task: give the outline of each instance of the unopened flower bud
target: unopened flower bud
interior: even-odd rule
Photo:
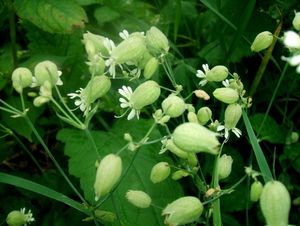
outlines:
[[[35,107],[39,107],[46,103],[50,101],[50,99],[46,97],[40,96],[39,96],[35,98],[33,102],[33,104]]]
[[[223,179],[227,178],[230,174],[231,172],[233,160],[231,156],[224,154],[218,159],[218,175],[220,180]]]
[[[277,181],[270,181],[265,184],[260,197],[260,205],[261,209],[266,221],[267,226],[277,226],[288,225],[288,221],[289,213],[291,205],[291,199],[288,191],[284,185],[281,182]]]
[[[96,218],[100,220],[105,222],[112,223],[117,219],[116,215],[112,212],[101,210],[96,209],[94,213],[95,213]]]
[[[105,37],[98,35],[93,34],[89,32],[83,34],[83,39],[82,41],[85,46],[86,51],[89,56],[93,56],[98,53],[99,53],[104,56],[108,56],[108,52],[104,44]]]
[[[300,31],[300,12],[296,12],[298,13],[295,13],[295,16],[292,23],[294,28],[299,31]]]
[[[124,40],[117,46],[113,49],[111,54],[111,58],[114,59],[117,64],[121,64],[136,61],[143,57],[144,53],[147,51],[145,43],[144,37],[139,35],[134,35]]]
[[[230,104],[237,102],[239,98],[238,92],[236,90],[229,88],[217,88],[213,93],[214,97],[219,100],[225,103]]]
[[[192,112],[188,112],[187,118],[189,122],[198,123],[198,121],[196,113]]]
[[[188,157],[187,159],[188,165],[192,167],[196,167],[198,164],[198,159],[196,154],[194,153],[188,153]]]
[[[226,79],[228,75],[228,71],[227,67],[226,67],[222,65],[218,65],[214,67],[208,71],[206,75],[206,79],[209,81],[218,82],[220,82]]]
[[[171,118],[175,118],[180,116],[181,115],[182,115],[186,108],[186,105],[183,99],[175,95],[171,94],[162,102],[162,107],[163,111],[167,116],[168,114]]]
[[[19,211],[15,210],[10,212],[7,216],[6,221],[6,223],[10,226],[18,226],[25,225],[34,221],[35,220],[32,215],[31,211],[29,210],[27,214],[25,212],[25,208],[23,208]]]
[[[114,154],[107,154],[101,161],[97,169],[95,182],[94,186],[95,192],[95,198],[96,200],[110,192],[119,179],[121,175],[122,171],[122,161],[120,157]]]
[[[12,84],[15,89],[18,93],[22,93],[23,89],[31,85],[32,81],[32,74],[30,70],[24,67],[20,67],[16,69],[15,69],[12,74]]]
[[[184,151],[177,147],[171,139],[168,139],[166,142],[165,146],[167,150],[168,150],[177,156],[183,159],[187,159],[188,157],[188,153]]]
[[[170,225],[182,225],[190,223],[195,221],[199,218],[203,211],[203,206],[201,202],[198,198],[191,196],[186,196],[178,199],[167,205],[164,209],[162,213],[163,216],[165,216],[165,224]]]
[[[195,90],[194,93],[198,98],[205,100],[209,100],[210,98],[210,96],[203,90]]]
[[[178,180],[184,177],[186,177],[190,174],[185,170],[179,170],[175,171],[172,175],[172,179],[174,180]]]
[[[264,32],[259,33],[255,38],[251,46],[251,50],[254,52],[259,52],[267,48],[272,44],[273,40],[273,35],[272,33],[268,31],[264,31]]]
[[[170,168],[169,164],[166,162],[160,162],[153,166],[151,171],[150,178],[153,183],[158,183],[164,180],[169,176],[171,171]]]
[[[148,80],[137,87],[133,93],[131,97],[131,100],[133,108],[138,110],[141,109],[146,106],[152,104],[159,98],[161,90],[160,91],[160,86],[155,81],[149,80]]]
[[[261,182],[259,181],[254,181],[251,186],[250,191],[250,200],[253,202],[257,202],[259,199],[263,189],[263,186]]]
[[[142,208],[147,208],[151,205],[151,201],[152,201],[149,195],[146,193],[142,191],[136,190],[128,190],[126,194],[126,199],[132,204],[137,207]]]
[[[168,52],[169,48],[168,40],[166,36],[157,28],[153,26],[146,33],[146,44],[149,51],[154,55],[158,55],[163,54]]]
[[[240,105],[238,104],[231,104],[229,105],[228,105],[225,111],[225,115],[224,122],[225,126],[227,129],[231,129],[235,128],[242,115],[242,109]]]
[[[38,86],[43,85],[46,81],[50,82],[51,86],[54,86],[57,82],[59,78],[59,72],[57,66],[53,62],[49,61],[44,61],[37,64],[34,69],[34,73],[37,83]]]
[[[174,144],[184,151],[189,152],[197,153],[200,152],[206,152],[212,154],[218,154],[220,144],[217,138],[217,133],[211,131],[205,127],[201,125],[196,123],[192,123],[188,122],[189,123],[184,123],[176,127],[176,128],[173,133],[173,140]]]
[[[210,108],[208,107],[202,107],[198,110],[197,115],[198,121],[201,125],[205,125],[208,121],[210,121],[212,116],[212,112]]]
[[[295,143],[297,143],[299,140],[299,136],[298,132],[292,131],[292,132],[288,134],[286,140],[286,144],[289,145]]]
[[[92,103],[96,101],[99,98],[105,95],[109,90],[111,86],[111,82],[109,78],[106,76],[103,75],[99,76],[94,76],[89,82],[82,92],[83,97],[84,96],[87,103]]]
[[[144,70],[144,74],[143,74],[146,79],[150,79],[152,76],[156,71],[158,67],[158,63],[159,63],[157,59],[154,57],[152,57],[146,64]]]

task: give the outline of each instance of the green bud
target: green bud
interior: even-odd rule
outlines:
[[[34,74],[37,81],[37,85],[40,86],[44,84],[46,80],[47,81],[50,82],[51,86],[54,86],[57,82],[59,78],[59,74],[57,66],[52,62],[50,61],[44,61],[37,64],[34,69]]]
[[[195,221],[199,218],[203,211],[203,206],[199,199],[195,197],[191,196],[186,196],[178,199],[167,205],[164,209],[162,213],[163,216],[165,216],[165,224],[170,225],[174,225],[174,226],[187,224]]]
[[[173,140],[174,144],[184,151],[189,152],[197,153],[200,152],[206,152],[212,154],[218,154],[220,144],[217,138],[217,133],[211,131],[205,127],[199,124],[193,123],[187,122],[189,123],[184,123],[180,125],[174,130],[173,135]]]
[[[100,210],[96,209],[94,213],[95,213],[96,218],[100,220],[101,221],[102,221],[106,222],[111,223],[115,222],[117,218],[115,214],[112,212]]]
[[[196,154],[194,153],[188,153],[188,159],[187,157],[188,165],[194,167],[198,165],[198,159]]]
[[[188,112],[187,118],[188,120],[188,122],[197,123],[198,123],[198,119],[196,113],[192,112]]]
[[[26,222],[27,224],[27,219],[26,215],[20,212],[21,211],[13,210],[15,211],[11,211],[8,215],[6,221],[9,226],[20,226],[25,224]]]
[[[35,98],[33,102],[33,104],[35,107],[39,107],[46,103],[50,101],[50,99],[46,97],[39,96]]]
[[[239,98],[238,92],[236,90],[229,88],[217,88],[213,93],[214,97],[219,100],[225,103],[230,104],[237,102]]]
[[[102,58],[97,55],[96,55],[92,57],[91,57],[89,62],[87,62],[87,64],[89,67],[89,72],[94,75],[102,75],[104,73],[105,67],[105,62]]]
[[[298,31],[300,31],[300,12],[296,12],[298,13],[295,13],[295,16],[292,23],[294,28]]]
[[[231,173],[232,165],[233,160],[232,157],[225,154],[223,154],[218,160],[218,176],[220,180],[223,179],[227,178],[230,174]]]
[[[257,202],[259,199],[263,189],[263,186],[261,182],[259,181],[254,181],[251,186],[250,191],[250,200],[253,202]]]
[[[134,109],[139,110],[148,105],[152,104],[159,98],[160,94],[161,91],[159,85],[154,81],[150,80],[143,83],[136,88],[131,97],[131,99],[132,105]]]
[[[144,70],[144,74],[143,74],[146,79],[150,79],[152,76],[156,71],[158,67],[158,63],[159,63],[157,59],[154,57],[152,57],[146,64]]]
[[[185,170],[179,170],[175,171],[172,175],[172,179],[174,180],[178,180],[184,177],[186,177],[190,174]]]
[[[167,53],[169,49],[169,46],[167,37],[157,28],[153,26],[146,33],[146,45],[151,54],[155,55],[159,55]]]
[[[18,67],[20,68],[15,69],[12,74],[12,84],[15,89],[18,93],[22,93],[23,89],[31,85],[32,83],[32,74],[30,70],[24,67]]]
[[[168,150],[177,156],[183,159],[187,159],[188,157],[188,153],[184,151],[177,147],[171,139],[168,139],[166,142],[165,146],[167,150]]]
[[[100,76],[94,76],[89,82],[82,92],[82,94],[84,97],[86,101],[86,103],[92,103],[96,101],[99,98],[103,96],[109,91],[111,86],[111,82],[110,79],[106,76],[102,75]]]
[[[144,53],[147,51],[145,43],[144,37],[139,35],[134,35],[124,40],[117,46],[113,49],[111,54],[111,58],[113,58],[117,64],[121,64],[125,63],[138,61],[139,59],[143,57]]]
[[[142,191],[136,190],[128,190],[126,194],[126,199],[132,204],[137,207],[142,208],[148,208],[151,204],[152,201],[149,195],[146,193]]]
[[[291,203],[291,199],[288,191],[284,185],[281,182],[277,181],[270,181],[265,184],[260,197],[260,205],[261,209],[266,221],[267,226],[279,226],[288,225],[289,211],[290,211]]]
[[[94,186],[95,192],[95,199],[96,201],[101,197],[109,193],[114,186],[116,184],[120,177],[122,172],[122,161],[120,157],[114,154],[107,154],[101,161],[97,169],[95,182]]]
[[[287,135],[286,140],[286,144],[289,145],[295,143],[297,143],[299,140],[299,134],[297,132],[293,131]]]
[[[210,69],[206,75],[206,79],[209,81],[218,82],[220,82],[226,79],[228,75],[228,71],[227,67],[226,67],[222,65],[220,65],[213,67],[211,70]]]
[[[104,56],[108,56],[108,52],[104,44],[105,37],[98,35],[93,34],[89,32],[83,34],[83,39],[82,41],[85,46],[86,51],[89,56],[93,56],[98,53],[99,53]]]
[[[171,170],[169,164],[166,162],[160,162],[158,163],[152,167],[150,178],[153,183],[157,183],[162,181],[166,179],[169,175]]]
[[[267,48],[272,44],[273,40],[273,35],[272,33],[268,31],[264,31],[264,32],[259,33],[255,38],[251,46],[251,50],[254,52],[259,52]]]
[[[231,129],[235,128],[242,115],[242,109],[240,105],[238,104],[229,104],[226,109],[225,111],[225,115],[224,122],[225,126],[227,129]]]
[[[23,208],[19,211],[15,210],[12,211],[7,215],[6,222],[9,226],[18,226],[25,225],[34,221],[35,220],[32,215],[31,211],[29,210],[27,214],[25,212],[25,208]]]
[[[198,122],[202,125],[204,125],[211,120],[212,116],[212,112],[210,108],[208,107],[202,107],[198,110],[197,114]]]
[[[182,115],[186,108],[185,101],[184,103],[183,99],[175,95],[171,94],[162,102],[162,107],[163,111],[167,116],[168,114],[171,118],[175,118],[180,116],[181,115]]]

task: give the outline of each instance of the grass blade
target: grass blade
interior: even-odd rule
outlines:
[[[34,192],[47,197],[58,201],[63,203],[88,215],[90,215],[88,210],[84,208],[84,206],[80,203],[68,197],[63,194],[56,191],[45,186],[39,184],[32,181],[15,176],[0,172],[0,183],[8,184]]]
[[[243,112],[243,118],[246,128],[250,141],[252,147],[257,161],[259,167],[263,177],[265,183],[273,179],[272,174],[265,157],[262,151],[255,135],[249,119],[246,112],[244,110]]]

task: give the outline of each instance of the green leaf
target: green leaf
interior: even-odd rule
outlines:
[[[253,128],[256,133],[260,132],[259,133],[259,138],[262,142],[262,140],[268,141],[272,143],[276,143],[285,144],[286,138],[286,132],[284,128],[283,128],[279,125],[277,123],[271,116],[267,116],[263,126],[264,127],[260,128],[263,120],[264,118],[264,114],[259,113],[250,117],[250,120]]]
[[[264,179],[265,183],[271,180],[272,180],[273,177],[270,169],[268,165],[267,161],[255,135],[251,124],[247,114],[244,110],[242,114],[242,115],[250,141],[252,147],[258,164],[260,171],[261,172]]]
[[[160,148],[160,144],[152,144],[142,147],[139,151],[131,167],[113,194],[113,198],[117,201],[116,207],[114,209],[111,197],[108,199],[101,208],[107,210],[119,213],[123,225],[130,226],[143,225],[148,226],[159,225],[163,225],[163,219],[161,216],[161,211],[156,208],[152,207],[145,209],[136,208],[125,199],[125,193],[130,189],[142,190],[150,195],[155,205],[163,207],[170,202],[178,198],[182,195],[182,189],[178,183],[169,179],[163,182],[154,185],[150,180],[150,172],[153,165],[160,161],[167,161],[172,164],[171,159],[158,154]],[[136,141],[142,138],[151,126],[151,122],[142,120],[137,121],[121,121],[115,124],[110,131],[106,133],[101,131],[92,131],[91,133],[96,143],[98,150],[98,154],[93,148],[85,133],[81,131],[66,129],[61,130],[58,134],[57,139],[65,143],[65,154],[70,157],[69,162],[69,173],[80,178],[80,185],[84,192],[86,198],[92,203],[94,202],[94,193],[93,188],[96,170],[95,163],[99,155],[103,157],[108,154],[118,152],[126,143],[123,139],[123,134],[128,131]],[[123,172],[129,166],[134,153],[125,149],[120,155],[123,162]],[[159,137],[158,130],[151,133],[151,140]]]
[[[27,20],[31,22],[43,30],[52,33],[59,33],[64,34],[73,32],[76,29],[84,27],[84,23],[88,21],[87,16],[85,13],[84,9],[75,2],[71,0],[63,0],[65,1],[57,0],[15,0],[15,6],[16,12],[21,19]]]
[[[298,173],[300,173],[300,143],[296,143],[285,147],[284,152],[284,153],[289,160],[289,162]]]
[[[105,7],[100,7],[95,10],[94,12],[94,16],[96,19],[98,23],[98,24],[102,25],[103,23],[112,21],[120,17],[120,14],[116,11],[112,9],[109,7],[103,6]]]
[[[74,208],[84,213],[88,214],[88,212],[81,203],[79,203],[76,201],[68,197],[63,194],[56,191],[47,187],[23,178],[15,176],[0,172],[0,183],[8,184],[11,185],[31,191],[42,195],[52,199],[56,200]]]

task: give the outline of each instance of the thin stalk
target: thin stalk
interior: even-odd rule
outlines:
[[[92,135],[89,129],[87,128],[84,130],[88,138],[91,142],[94,150],[96,153],[96,154],[100,160],[100,157],[97,146],[93,137],[92,136]]]
[[[35,158],[30,151],[18,137],[13,133],[10,134],[14,137],[14,138],[25,151],[29,156],[34,163],[42,174],[44,174],[44,170],[43,169]]]
[[[7,3],[10,15],[9,18],[10,36],[11,41],[12,53],[13,64],[13,68],[16,68],[18,64],[17,59],[17,53],[16,36],[16,31],[15,14],[13,4],[11,0],[5,2],[7,2]]]
[[[257,137],[259,137],[261,130],[263,127],[267,117],[269,113],[274,101],[281,83],[282,82],[288,67],[288,63],[286,63],[282,72],[279,79],[277,84],[275,88],[272,96],[267,109],[265,114],[258,131],[257,133]]]
[[[25,115],[24,117],[26,121],[32,130],[36,137],[43,147],[44,149],[47,153],[50,158],[53,162],[56,167],[60,173],[66,181],[70,187],[80,199],[83,203],[86,203],[85,199],[83,197],[75,187],[65,173],[56,160],[47,146],[40,135],[39,134],[33,125],[30,119]]]
[[[57,86],[55,86],[55,89],[58,96],[61,102],[65,108],[65,110],[66,108],[68,112],[73,118],[74,119],[78,122],[79,125],[82,125],[83,124],[78,118],[71,110],[66,104],[65,101],[64,101],[62,96]]]
[[[113,196],[113,195],[112,193],[111,198],[112,202],[114,210],[115,210],[117,217],[118,226],[121,226],[122,225],[120,221],[120,214],[119,214],[115,200]]]
[[[167,58],[168,57],[165,57],[163,62],[162,64],[165,71],[167,75],[173,86],[174,87],[176,88],[177,85],[173,74]]]

